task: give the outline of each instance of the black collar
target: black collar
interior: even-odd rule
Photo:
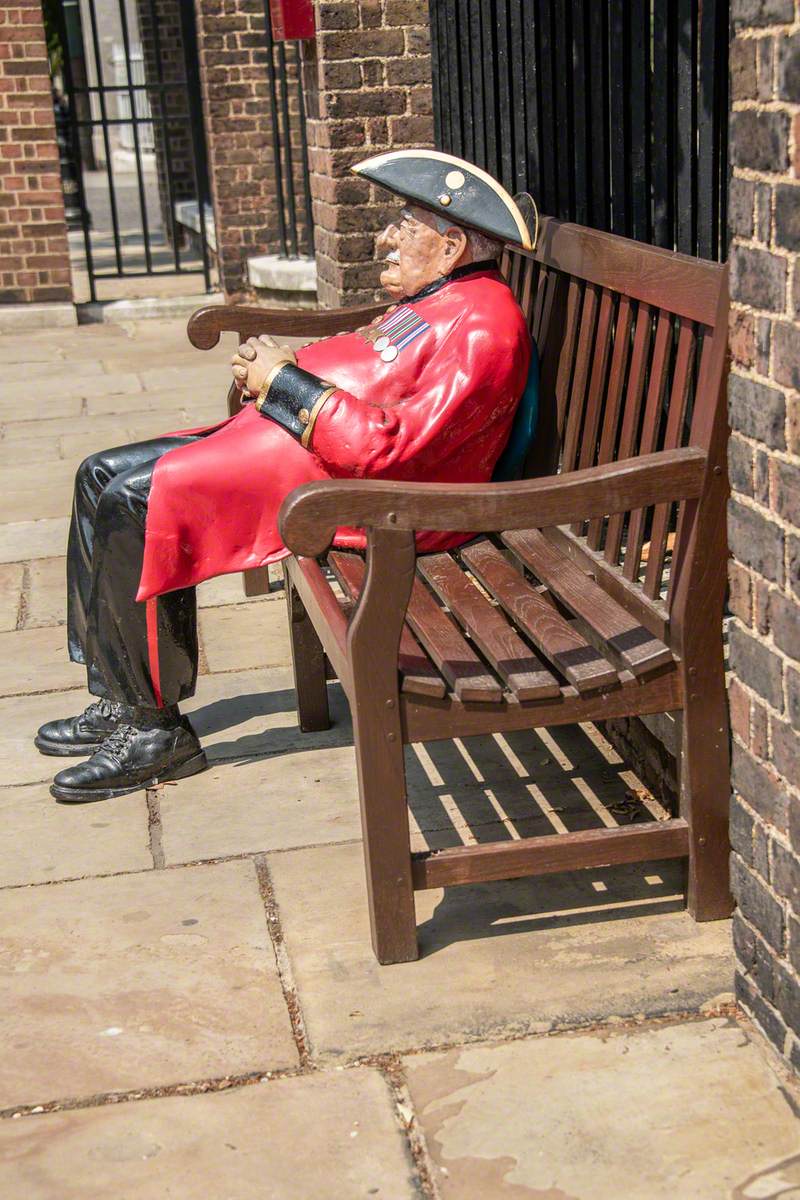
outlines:
[[[424,287],[412,297],[405,297],[398,303],[410,303],[430,296],[447,284],[473,273],[489,271],[494,271],[498,269],[496,260],[485,260],[475,263],[470,263],[460,267],[456,267],[449,275],[441,277]]]

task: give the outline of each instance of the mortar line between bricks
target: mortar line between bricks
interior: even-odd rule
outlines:
[[[386,1072],[404,1060],[427,1054],[446,1053],[455,1049],[511,1044],[521,1041],[597,1033],[607,1035],[638,1030],[657,1029],[723,1017],[743,1026],[751,1026],[763,1037],[757,1023],[734,1002],[725,1002],[716,1009],[700,1010],[683,1010],[639,1019],[613,1017],[543,1030],[521,1030],[492,1037],[467,1037],[461,1040],[430,1044],[368,1055],[364,1054],[343,1063],[331,1058],[309,1062],[307,1066],[256,1070],[236,1075],[210,1077],[142,1088],[133,1088],[10,1106],[0,1110],[0,1120],[39,1116],[54,1112],[78,1110],[176,1096],[191,1096],[312,1075],[362,1069],[378,1070],[386,1079]]]
[[[266,855],[261,853],[253,858],[258,885],[265,911],[266,921],[274,952],[279,980],[289,1016],[293,1036],[297,1050],[301,1068],[308,1070],[314,1069],[304,1017],[281,927],[280,916]]]

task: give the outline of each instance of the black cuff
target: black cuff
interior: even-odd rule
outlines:
[[[270,418],[282,426],[298,440],[302,440],[310,421],[312,411],[322,396],[331,390],[331,385],[293,364],[288,363],[279,370],[273,379],[265,398],[259,407],[261,415]]]

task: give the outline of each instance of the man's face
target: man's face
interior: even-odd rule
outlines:
[[[380,277],[380,282],[392,299],[412,297],[430,283],[451,272],[463,257],[467,244],[465,232],[455,225],[440,234],[434,214],[416,206],[407,206],[402,209],[396,222],[389,225],[379,236],[376,242],[377,252],[384,258],[385,268]]]

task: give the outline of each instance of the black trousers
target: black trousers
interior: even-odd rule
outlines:
[[[196,681],[198,652],[195,588],[178,590],[145,602],[135,601],[143,562],[145,525],[153,468],[163,453],[198,440],[195,436],[161,438],[108,450],[88,456],[77,471],[67,556],[68,594],[68,646],[71,660],[86,665],[90,693],[129,705],[160,708],[193,695]]]

